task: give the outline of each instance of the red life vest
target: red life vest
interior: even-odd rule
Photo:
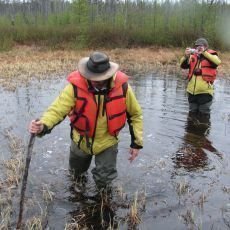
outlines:
[[[81,136],[92,137],[95,135],[96,125],[98,116],[99,108],[96,102],[94,94],[88,90],[88,85],[86,79],[80,75],[79,71],[75,71],[68,76],[67,80],[75,86],[75,90],[76,102],[75,107],[69,116],[70,118],[72,128],[73,127],[79,132]],[[125,126],[126,120],[126,97],[125,99],[126,90],[123,89],[128,86],[127,84],[128,76],[123,73],[119,71],[116,73],[115,84],[113,88],[112,88],[104,98],[105,108],[107,119],[108,130],[109,134],[113,136],[117,136],[120,130]]]
[[[216,71],[217,66],[205,58],[201,59],[200,64],[199,61],[198,56],[195,54],[194,54],[191,56],[190,65],[188,77],[188,79],[191,79],[196,70],[196,68],[200,68],[199,65],[201,66],[201,71],[200,69],[199,75],[201,75],[203,79],[204,80],[209,83],[213,83],[216,78],[217,70]],[[207,50],[210,54],[214,54],[217,55],[217,52],[213,50]]]

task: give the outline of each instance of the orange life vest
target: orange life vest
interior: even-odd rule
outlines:
[[[196,69],[200,67],[199,66],[200,64],[201,68],[199,75],[201,75],[203,79],[204,80],[209,83],[213,83],[216,78],[217,70],[216,71],[217,66],[205,58],[199,60],[198,56],[195,54],[194,54],[191,56],[190,65],[188,77],[188,79],[191,79],[193,75],[194,74]],[[210,54],[214,54],[217,55],[217,52],[213,50],[207,50]]]
[[[75,107],[69,116],[70,117],[71,125],[74,128],[79,132],[81,136],[94,137],[95,133],[97,120],[98,116],[99,108],[96,102],[94,94],[88,90],[88,85],[86,79],[80,75],[79,71],[75,71],[68,76],[67,80],[74,85],[75,89],[75,93],[76,101]],[[120,130],[125,126],[126,120],[126,101],[125,96],[127,88],[127,84],[128,76],[123,73],[119,71],[116,74],[115,82],[114,86],[108,93],[104,98],[105,108],[107,118],[108,132],[113,136],[117,136]]]

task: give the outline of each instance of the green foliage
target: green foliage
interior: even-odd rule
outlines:
[[[88,24],[89,14],[89,10],[88,1],[86,0],[74,0],[72,4],[72,19],[74,24],[78,24],[82,26],[87,26]]]
[[[104,1],[74,0],[63,5],[63,1],[56,0],[54,5],[44,7],[40,7],[36,12],[28,11],[33,8],[27,3],[26,8],[16,11],[12,16],[12,11],[8,14],[0,16],[0,49],[8,49],[12,46],[14,42],[21,43],[33,43],[46,45],[56,48],[68,43],[73,48],[78,48],[90,46],[127,47],[134,45],[186,46],[191,45],[196,38],[202,36],[206,37],[213,48],[217,48],[226,49],[230,48],[229,40],[230,10],[230,5],[221,1],[201,1],[187,0],[173,1],[167,0],[163,1],[147,1],[139,0],[133,1],[129,0],[121,1]],[[25,7],[22,3],[18,3],[17,7]],[[31,4],[37,2],[35,0]]]
[[[4,19],[0,19],[0,26],[1,30],[0,35],[0,51],[6,51],[12,48],[13,44],[13,37],[11,31],[11,27],[10,23],[5,21]]]
[[[10,35],[8,36],[0,36],[0,51],[7,51],[11,49],[13,45],[13,40],[11,36]]]

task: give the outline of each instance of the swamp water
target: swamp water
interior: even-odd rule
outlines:
[[[206,117],[198,118],[188,115],[188,105],[185,90],[186,82],[175,76],[153,74],[146,76],[133,78],[129,81],[143,109],[144,121],[144,147],[139,156],[132,164],[128,162],[130,138],[127,126],[120,135],[119,151],[117,165],[119,176],[117,182],[116,192],[108,202],[101,203],[94,199],[95,186],[89,170],[89,179],[86,185],[85,197],[76,195],[72,181],[68,174],[69,136],[69,122],[67,118],[49,134],[42,138],[36,138],[30,167],[26,193],[26,201],[24,210],[23,221],[28,223],[26,229],[39,229],[40,224],[46,229],[111,229],[176,229],[230,229],[230,223],[230,149],[230,81],[222,79],[217,81],[215,85],[216,89],[210,119]],[[9,147],[9,139],[5,133],[13,133],[13,137],[19,138],[26,148],[29,138],[27,127],[30,120],[39,116],[55,98],[66,83],[65,80],[30,82],[28,86],[20,87],[14,92],[8,92],[1,88],[0,97],[0,122],[1,130],[0,134],[1,154],[0,177],[2,181],[7,177],[4,162],[10,158],[12,153]],[[20,189],[12,188],[12,216],[9,228],[15,228],[19,205]],[[0,187],[2,201],[6,190]],[[1,209],[6,207],[0,203]],[[0,222],[4,222],[3,216],[2,218]]]

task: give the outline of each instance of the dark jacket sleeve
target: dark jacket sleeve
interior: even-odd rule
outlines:
[[[127,121],[128,121],[131,138],[131,143],[130,147],[133,148],[139,149],[143,147],[143,117],[141,108],[129,84],[126,96],[127,116]]]
[[[183,56],[180,61],[180,67],[183,69],[188,69],[190,67],[189,62],[189,58],[188,58],[184,56]]]

